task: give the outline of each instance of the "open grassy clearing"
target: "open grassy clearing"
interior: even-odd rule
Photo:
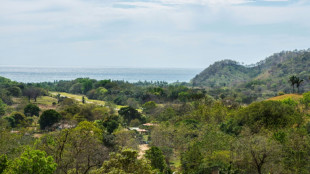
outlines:
[[[32,102],[36,104],[47,105],[47,106],[52,105],[53,102],[57,103],[57,99],[54,98],[49,96],[40,96],[42,97],[38,97],[36,102]]]
[[[98,105],[104,106],[106,103],[105,101],[97,100],[89,99],[84,95],[73,94],[69,93],[61,92],[48,92],[54,96],[57,96],[55,95],[59,94],[64,97],[68,97],[69,98],[74,99],[80,103],[82,103],[82,97],[84,96],[85,99],[87,103],[92,103]],[[123,107],[125,107],[127,106],[115,105],[116,108],[119,109]],[[56,99],[55,99],[56,101],[58,100]]]
[[[301,99],[303,96],[300,94],[284,94],[286,95],[282,95],[274,97],[267,99],[270,100],[276,101],[283,100],[288,98],[292,98],[293,100],[297,100],[297,101]]]

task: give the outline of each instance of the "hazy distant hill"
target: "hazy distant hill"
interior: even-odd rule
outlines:
[[[264,60],[259,62],[254,65],[248,66],[244,66],[237,62],[230,60],[225,60],[217,62],[207,68],[195,77],[192,80],[193,86],[216,87],[243,87],[255,89],[256,88],[261,88],[257,90],[281,91],[288,92],[291,90],[291,86],[289,85],[288,80],[291,75],[296,75],[305,80],[300,90],[310,90],[310,83],[309,79],[310,75],[310,49],[306,50],[298,51],[284,51],[273,55],[269,57]]]

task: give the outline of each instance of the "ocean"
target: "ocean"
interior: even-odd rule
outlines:
[[[0,76],[8,78],[14,81],[22,82],[26,83],[37,82],[53,82],[59,80],[72,80],[78,78],[89,78],[99,80],[109,79],[114,80],[122,80],[130,82],[147,81],[164,81],[170,83],[179,81],[180,82],[189,82],[196,74],[200,73],[203,69],[179,68],[109,68],[69,68],[35,67],[9,66],[0,66]]]

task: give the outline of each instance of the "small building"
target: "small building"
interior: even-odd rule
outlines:
[[[127,128],[130,130],[134,130],[141,134],[147,134],[148,132],[149,131],[145,129],[141,129],[137,127],[131,127]]]
[[[153,126],[157,126],[157,124],[150,123],[146,123],[142,125],[145,126],[150,126],[148,127]]]

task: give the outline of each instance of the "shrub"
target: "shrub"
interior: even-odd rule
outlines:
[[[47,127],[49,127],[56,123],[60,121],[61,117],[61,115],[56,111],[52,109],[44,111],[40,117],[39,121],[40,127],[42,130],[46,128]]]

